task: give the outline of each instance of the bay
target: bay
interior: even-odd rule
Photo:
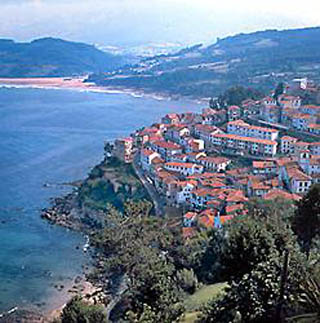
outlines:
[[[21,88],[11,88],[1,87],[0,92],[0,282],[0,313],[14,307],[37,307],[44,311],[58,305],[62,298],[54,286],[72,281],[76,275],[80,274],[87,260],[83,252],[75,247],[83,245],[84,239],[81,235],[49,224],[40,218],[40,210],[49,205],[50,198],[57,197],[70,191],[70,187],[60,184],[84,178],[90,169],[103,158],[103,145],[105,140],[113,140],[118,137],[126,136],[136,129],[157,121],[163,115],[169,112],[199,111],[201,106],[192,102],[160,100],[144,97],[137,98],[127,94],[119,94],[84,92],[72,90]],[[50,184],[47,188],[43,184]]]

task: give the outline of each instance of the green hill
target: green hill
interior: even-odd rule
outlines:
[[[271,89],[277,82],[288,80],[298,76],[306,76],[320,82],[320,27],[291,30],[269,30],[246,34],[241,34],[218,40],[215,44],[206,47],[198,45],[183,50],[175,54],[158,56],[147,59],[137,65],[123,69],[113,76],[101,74],[92,77],[98,82],[109,85],[141,88],[151,91],[160,91],[172,94],[185,95],[200,97],[207,97],[219,94],[227,88],[234,85],[242,85],[248,87],[253,87],[263,90]]]
[[[17,43],[11,40],[0,40],[0,77],[24,77],[47,76],[66,76],[93,73],[98,73],[104,71],[112,70],[127,62],[123,57],[114,55],[101,51],[94,46],[81,43],[72,42],[59,39],[49,38],[42,38],[44,39],[35,40],[29,43]]]

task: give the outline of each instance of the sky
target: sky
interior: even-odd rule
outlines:
[[[217,38],[244,32],[268,29],[286,29],[313,26],[320,26],[320,0],[314,0],[207,0],[0,0],[0,38],[10,38],[19,41],[27,41],[37,38],[49,36],[107,46],[134,46],[149,43],[179,43],[185,45],[190,45],[198,43],[213,43]]]

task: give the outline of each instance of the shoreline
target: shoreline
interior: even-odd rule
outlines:
[[[92,82],[85,82],[88,77],[37,77],[33,78],[0,78],[0,87],[9,88],[22,88],[41,89],[64,90],[68,90],[84,92],[102,93],[111,94],[122,94],[129,95],[136,98],[143,98],[143,97],[161,101],[173,101],[186,100],[200,105],[208,103],[209,98],[199,99],[177,95],[172,95],[161,92],[150,92],[140,89],[120,87],[110,87],[98,85]]]
[[[57,78],[0,78],[0,87],[11,88],[51,89],[56,90],[68,90],[84,92],[91,92],[111,94],[123,94],[132,96],[138,98],[149,98],[157,100],[169,101],[174,100],[186,100],[200,104],[201,102],[182,97],[176,98],[167,95],[156,93],[147,93],[139,90],[120,88],[114,88],[99,86],[93,83],[85,83],[86,78],[68,78],[59,77]],[[76,293],[74,286],[79,285],[78,292],[80,296],[85,298],[87,294],[94,294],[101,289],[98,285],[91,282],[86,277],[87,273],[85,272],[74,277],[70,281],[62,282],[63,288],[61,289],[57,288],[53,295],[46,300],[47,305],[45,309],[38,309],[32,306],[29,308],[19,308],[19,311],[29,310],[37,312],[39,310],[45,322],[49,322],[58,317],[67,303]],[[58,225],[70,230],[77,231],[83,235],[87,234],[82,226],[76,221],[69,221],[74,220],[73,215],[66,211],[63,206],[71,206],[75,193],[68,193],[70,194],[54,197],[53,204],[44,211],[48,211],[45,217],[43,212],[41,217],[53,225]],[[76,281],[78,277],[81,277],[81,283],[77,284]],[[76,209],[72,206],[68,211]],[[59,203],[63,208],[59,210]],[[86,258],[90,257],[88,252]],[[68,205],[68,198],[71,203]],[[79,209],[79,214],[82,212]],[[83,289],[80,285],[84,286]]]

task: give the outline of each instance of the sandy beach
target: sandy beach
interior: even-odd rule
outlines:
[[[60,89],[84,91],[96,92],[114,94],[119,93],[130,95],[137,98],[144,97],[151,98],[157,100],[165,100],[169,101],[182,99],[193,102],[197,104],[207,104],[208,98],[199,99],[193,98],[174,96],[164,93],[159,93],[149,92],[139,89],[116,87],[111,87],[101,86],[91,82],[86,82],[87,76],[81,77],[50,77],[28,78],[0,78],[0,86],[9,87],[35,88],[44,89]]]
[[[42,77],[40,78],[0,78],[0,86],[15,87],[49,89],[65,89],[85,91],[99,92],[104,93],[122,93],[131,95],[135,97],[139,97],[148,96],[161,100],[170,99],[170,96],[161,94],[157,94],[153,93],[148,94],[140,90],[131,89],[127,88],[113,88],[96,85],[95,83],[89,82],[85,82],[87,79],[87,77]]]

